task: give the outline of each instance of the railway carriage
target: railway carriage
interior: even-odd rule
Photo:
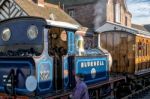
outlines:
[[[149,51],[150,49],[149,44],[150,36],[148,32],[132,28],[130,28],[112,23],[107,22],[104,26],[103,26],[98,30],[102,32],[101,35],[101,46],[106,49],[110,52],[113,58],[113,62],[112,69],[111,67],[112,72],[116,72],[120,73],[124,72],[130,74],[141,75],[149,72]],[[108,29],[105,29],[106,28]]]
[[[131,28],[113,23],[108,22],[105,24],[96,31],[100,33],[100,40],[101,46],[110,52],[112,56],[113,61],[111,69],[111,73],[117,75],[122,75],[126,76],[127,80],[126,84],[127,84],[130,91],[131,92],[142,89],[143,88],[149,85],[150,79],[149,80],[150,74],[150,59],[149,61],[150,52],[149,54],[150,48],[150,36],[149,32],[144,31],[133,28]]]

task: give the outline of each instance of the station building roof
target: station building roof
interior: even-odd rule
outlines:
[[[143,26],[146,28],[149,32],[150,30],[150,24],[148,24]]]
[[[144,26],[144,25],[132,24],[132,28],[138,29],[143,31],[150,32],[150,30],[147,30],[149,29]]]
[[[48,3],[44,3],[44,6],[37,6],[39,5],[31,1],[27,0],[1,0],[0,2],[0,6],[1,8],[4,3],[6,6],[5,2],[10,1],[8,2],[13,2],[13,4],[15,4],[21,8],[21,10],[25,11],[23,12],[27,14],[27,16],[32,16],[41,17],[47,19],[51,19],[53,17],[54,19],[53,20],[57,21],[61,21],[66,22],[77,25],[81,25],[79,23],[66,13],[58,6],[53,4]]]
[[[99,0],[46,0],[46,2],[47,2],[55,4],[59,4],[59,2],[62,4],[64,4],[68,6],[75,5],[80,5],[85,4],[94,3],[98,1]]]

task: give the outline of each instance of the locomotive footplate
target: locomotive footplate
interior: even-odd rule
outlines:
[[[117,84],[122,82],[126,82],[126,77],[124,76],[119,76],[115,77],[111,77],[106,81],[104,81],[98,84],[93,85],[88,87],[89,89],[90,99],[98,99],[106,97],[112,97],[112,98],[116,97],[116,90]]]
[[[63,99],[68,99],[69,95],[71,94],[72,90],[68,90],[64,91],[60,91],[56,93],[53,93],[42,96],[36,96],[32,97],[26,96],[20,96],[10,97],[13,99],[54,99],[58,98]],[[114,84],[117,82],[119,82],[123,80],[125,81],[127,79],[123,76],[118,76],[120,77],[110,77],[109,80],[105,81],[104,81],[100,83],[94,84],[96,85],[88,86],[89,91],[90,90],[94,90],[97,94],[94,96],[97,97],[96,99],[98,99],[98,97],[100,97],[99,93],[99,89],[104,86],[104,85],[109,84],[111,85],[111,89],[114,90]],[[9,99],[9,96],[8,96],[4,94],[0,94],[0,99]],[[113,90],[111,94],[114,95]]]
[[[100,87],[106,84],[112,84],[119,81],[124,80],[125,82],[126,78],[123,76],[119,76],[117,77],[110,77],[109,80],[105,81],[102,82],[91,86],[88,86],[89,89],[92,89]]]

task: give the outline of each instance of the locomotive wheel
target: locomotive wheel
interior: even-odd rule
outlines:
[[[130,85],[126,83],[122,84],[119,84],[121,85],[117,87],[116,92],[116,98],[119,99],[132,93],[131,90]]]

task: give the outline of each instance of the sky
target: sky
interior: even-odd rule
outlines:
[[[127,4],[128,10],[131,12],[132,16],[132,23],[139,24],[150,24],[150,0],[127,0]]]

